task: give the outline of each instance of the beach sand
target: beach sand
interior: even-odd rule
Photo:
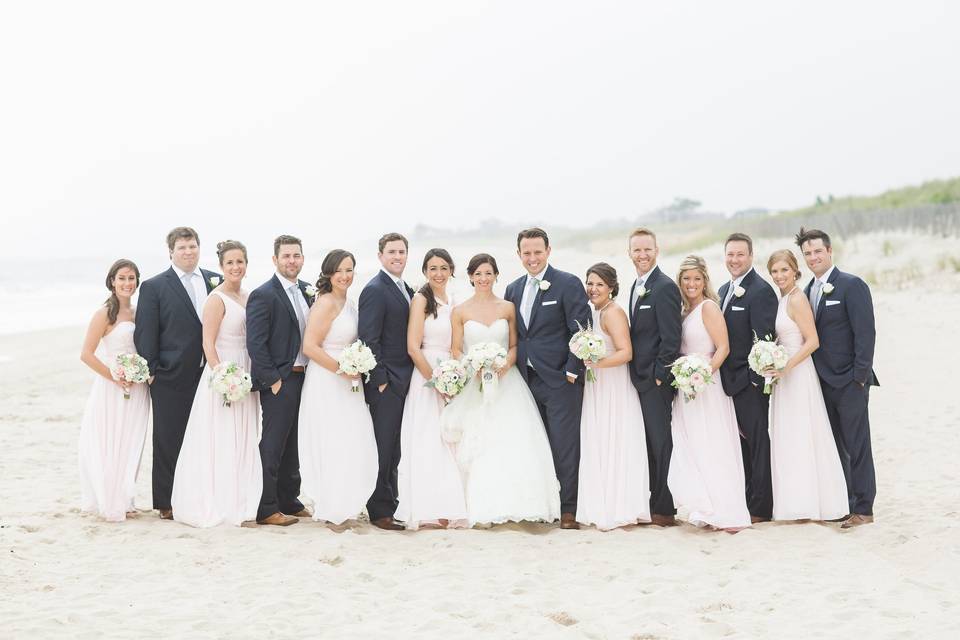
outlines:
[[[960,630],[960,506],[957,501],[960,478],[960,398],[951,388],[954,376],[927,376],[951,366],[958,354],[955,319],[960,313],[960,297],[924,290],[876,293],[879,342],[875,364],[882,386],[872,391],[871,413],[878,480],[877,523],[849,532],[824,524],[763,524],[735,535],[703,531],[687,525],[669,529],[641,527],[604,533],[591,529],[564,532],[547,525],[503,525],[489,530],[384,532],[358,521],[337,529],[305,521],[288,528],[253,527],[200,530],[160,519],[149,510],[151,449],[148,438],[138,482],[138,517],[115,525],[78,512],[77,441],[80,417],[93,375],[78,361],[82,327],[0,337],[0,638],[334,637],[530,637],[585,638],[798,637],[956,637]]]

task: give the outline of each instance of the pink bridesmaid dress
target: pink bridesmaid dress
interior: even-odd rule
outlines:
[[[580,431],[580,457],[578,498],[576,518],[578,522],[595,525],[599,530],[608,530],[627,525],[650,521],[649,504],[649,474],[643,417],[639,398],[630,378],[628,363],[613,368],[593,369],[597,380],[585,382]],[[604,338],[608,355],[614,352],[613,340],[601,328],[601,314],[593,309],[592,330]]]
[[[839,518],[847,514],[849,509],[845,479],[823,398],[819,380],[812,358],[806,357],[774,386],[770,406],[771,464],[775,520],[826,520]],[[789,317],[787,311],[790,295],[802,295],[797,288],[781,298],[776,319],[776,331],[778,340],[792,356],[802,347],[803,339],[799,326]]]
[[[130,389],[130,398],[126,400],[120,387],[98,375],[94,381],[82,418],[79,441],[79,460],[81,491],[81,510],[94,513],[109,521],[124,521],[127,512],[134,511],[135,483],[146,435],[149,416],[149,392],[146,384],[134,384]],[[133,338],[135,324],[129,321],[117,322],[111,331],[101,339],[97,355],[108,368],[113,369],[118,355],[136,353]]]
[[[459,470],[451,448],[441,437],[440,416],[445,402],[434,389],[425,387],[427,381],[415,367],[405,403],[401,431],[401,457],[398,470],[399,503],[395,518],[405,522],[408,529],[417,529],[422,524],[437,524],[440,519],[448,520],[450,527],[467,526],[467,515],[464,493]],[[450,357],[452,304],[445,304],[437,300],[437,318],[431,315],[426,318],[423,332],[422,353],[431,366]]]
[[[713,383],[691,400],[686,402],[678,392],[673,404],[672,427],[673,449],[668,476],[668,485],[677,507],[688,510],[688,520],[697,526],[707,525],[722,529],[737,529],[749,527],[751,523],[745,497],[745,481],[740,440],[733,402],[723,391],[719,371],[713,373]],[[703,323],[702,310],[705,304],[717,305],[711,300],[705,300],[687,315],[682,324],[681,355],[697,354],[709,360],[717,349]]]

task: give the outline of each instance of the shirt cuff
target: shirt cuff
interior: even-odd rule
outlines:
[[[565,372],[567,376],[576,379],[578,378],[578,375],[567,371],[568,372]]]

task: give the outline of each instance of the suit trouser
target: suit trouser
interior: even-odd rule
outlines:
[[[769,427],[769,395],[763,393],[763,388],[749,384],[732,398],[738,423],[745,476],[745,492],[748,509],[751,516],[767,519],[772,518],[773,503]]]
[[[643,416],[648,458],[651,515],[675,516],[676,510],[673,498],[667,484],[669,466],[673,448],[671,427],[672,417],[673,388],[668,384],[664,383],[649,390],[638,392]]]
[[[868,405],[869,397],[869,385],[861,386],[856,381],[838,389],[821,382],[825,404],[836,442],[842,466],[847,483],[849,507],[851,514],[873,515],[873,505],[876,494],[876,483],[870,432]]]
[[[153,436],[152,493],[154,509],[170,509],[175,469],[198,384],[205,368],[198,368],[191,374],[192,378],[185,389],[173,388],[170,383],[157,378],[150,386],[150,393],[153,416]]]
[[[275,513],[294,514],[305,508],[299,500],[301,480],[299,469],[298,442],[298,422],[301,394],[304,381],[304,372],[292,372],[283,382],[277,396],[268,388],[260,392],[262,412],[262,432],[259,447],[263,472],[263,490],[257,516],[258,521],[264,519]]]
[[[566,383],[558,389],[548,386],[533,368],[528,367],[528,385],[540,412],[548,437],[557,478],[560,484],[561,512],[575,514],[577,509],[580,451],[580,424],[584,390],[583,385]]]
[[[372,392],[377,394],[374,402],[369,405],[378,453],[378,475],[375,489],[367,503],[367,511],[371,521],[386,517],[394,517],[398,504],[398,469],[401,453],[400,445],[401,439],[401,429],[405,400],[405,394],[393,384],[388,384],[381,393],[375,387]]]

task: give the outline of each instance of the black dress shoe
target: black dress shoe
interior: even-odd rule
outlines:
[[[372,524],[377,527],[384,530],[397,531],[404,530],[404,526],[391,517],[385,517],[370,521]]]

